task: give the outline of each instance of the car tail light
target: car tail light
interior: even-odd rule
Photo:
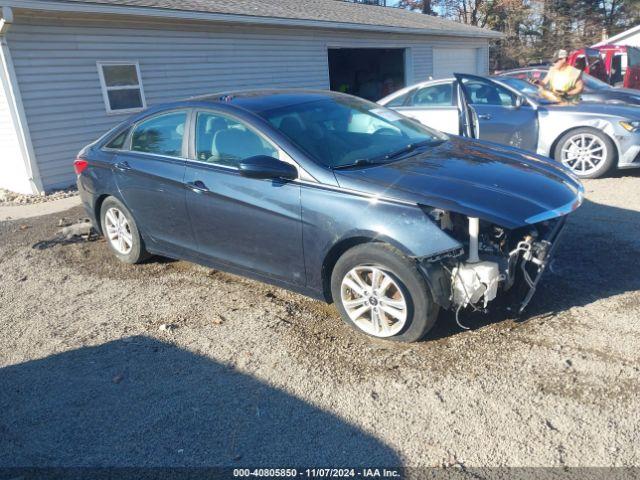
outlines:
[[[77,158],[74,162],[74,169],[76,174],[79,175],[87,168],[89,164],[87,160],[81,158]]]

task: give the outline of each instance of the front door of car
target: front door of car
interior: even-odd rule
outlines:
[[[185,134],[189,112],[185,110],[176,110],[147,118],[133,126],[131,133],[123,149],[117,152],[113,168],[117,186],[126,206],[130,209],[143,234],[161,250],[166,253],[178,256],[184,251],[194,251],[195,242],[187,217],[184,179],[186,168],[187,143]]]
[[[408,95],[403,105],[393,108],[404,115],[415,119],[427,126],[443,132],[458,135],[460,134],[460,122],[459,113],[455,98],[454,81],[445,81],[420,87]]]
[[[525,99],[509,89],[489,79],[473,75],[456,74],[460,95],[459,108],[467,120],[462,122],[468,124],[466,135],[472,132],[474,137],[520,148],[533,151],[537,150],[538,136],[538,121],[537,112]]]
[[[238,167],[241,160],[258,155],[265,155],[282,159],[285,154],[245,122],[222,113],[211,111],[200,111],[195,115],[192,142],[186,176],[187,183],[190,187],[187,196],[189,214],[200,252],[205,258],[292,284],[303,285],[305,281],[304,257],[302,247],[300,184],[288,180],[248,178],[240,174]]]

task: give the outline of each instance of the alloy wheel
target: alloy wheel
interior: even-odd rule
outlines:
[[[125,255],[129,254],[133,247],[133,237],[130,225],[126,217],[122,211],[116,207],[112,207],[107,210],[105,214],[105,222],[107,238],[114,249],[119,253]]]
[[[587,133],[580,133],[569,138],[564,144],[561,151],[561,159],[562,163],[578,175],[589,175],[594,173],[601,169],[605,165],[608,152],[606,144],[598,136]]]
[[[376,337],[384,338],[396,335],[403,329],[407,320],[407,303],[400,287],[396,281],[390,274],[375,266],[358,266],[349,271],[343,278],[341,286],[341,296],[342,304],[352,322],[366,333]]]

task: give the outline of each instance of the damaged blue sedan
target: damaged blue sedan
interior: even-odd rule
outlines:
[[[74,164],[83,203],[97,230],[106,237],[110,249],[122,262],[139,263],[152,254],[182,259],[277,285],[328,302],[335,302],[344,322],[371,336],[406,342],[418,341],[432,328],[441,309],[488,308],[496,298],[517,292],[517,308],[524,310],[549,262],[567,216],[582,204],[582,185],[569,170],[546,159],[513,148],[439,133],[381,106],[351,96],[323,91],[247,91],[212,95],[154,107],[126,121],[80,152]]]

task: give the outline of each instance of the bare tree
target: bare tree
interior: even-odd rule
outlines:
[[[611,36],[640,23],[640,0],[401,0],[397,2],[378,0],[347,0],[365,3],[393,5],[431,15],[439,15],[459,22],[500,31],[505,35],[504,39],[492,44],[492,68],[499,69],[518,66],[550,59],[553,51],[559,48],[575,49],[591,45],[601,40],[603,31]]]
[[[412,10],[419,10],[424,14],[435,15],[434,4],[439,0],[401,0],[398,6],[402,8],[406,8]]]

